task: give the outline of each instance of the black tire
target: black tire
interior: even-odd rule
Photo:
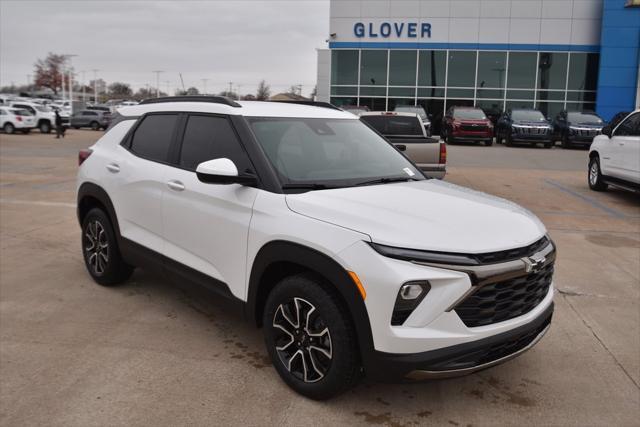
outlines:
[[[73,129],[79,130],[80,128],[80,126],[73,126],[72,125]]]
[[[359,378],[360,365],[359,361],[356,335],[346,307],[329,286],[316,276],[311,274],[301,274],[285,278],[276,285],[267,298],[263,318],[263,325],[267,350],[277,371],[285,383],[298,393],[315,400],[325,400],[344,392],[356,384]],[[297,318],[307,319],[303,323]],[[283,327],[292,332],[285,333]],[[312,327],[305,324],[308,320]]]
[[[38,126],[40,133],[44,133],[47,134],[51,132],[52,128],[51,124],[47,121],[41,121]]]
[[[100,126],[98,122],[94,121],[90,123],[90,126],[92,130],[96,131],[100,129]]]
[[[608,185],[604,181],[602,175],[599,162],[599,158],[596,154],[596,156],[591,157],[589,164],[588,176],[588,180],[589,186],[592,190],[597,191],[607,191]]]
[[[6,123],[3,127],[4,132],[7,134],[13,134],[15,131],[15,126],[11,123]]]
[[[32,129],[23,129],[22,132],[24,134],[30,134],[31,130]]]
[[[549,149],[551,149],[553,146],[553,141],[549,141],[551,142],[545,142],[544,144],[544,148]]]
[[[505,139],[505,145],[508,147],[512,147],[513,145],[512,133],[510,132],[508,132]]]
[[[117,240],[110,220],[105,212],[99,208],[95,208],[90,210],[84,218],[82,224],[82,250],[86,268],[94,280],[99,284],[105,286],[111,286],[119,284],[127,280],[133,272],[134,268],[126,263],[123,259],[120,253]]]
[[[485,141],[484,140],[484,145],[487,146],[492,146],[493,144],[493,139]]]

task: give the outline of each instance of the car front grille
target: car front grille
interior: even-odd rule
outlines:
[[[488,129],[486,125],[478,125],[462,124],[460,127],[461,130],[466,131],[473,131],[477,132],[486,131]]]
[[[473,327],[488,325],[508,320],[526,314],[539,304],[547,294],[552,281],[552,277],[555,263],[551,262],[545,266],[539,271],[515,278],[485,285],[480,287],[455,307],[455,311],[466,326]]]
[[[577,129],[574,131],[576,135],[583,137],[594,137],[596,136],[601,132],[597,129]]]
[[[515,128],[517,134],[528,135],[545,135],[549,134],[550,130],[548,128],[544,127],[514,127],[514,130]]]
[[[481,264],[488,264],[502,262],[521,258],[540,251],[550,243],[549,238],[545,236],[535,242],[527,246],[519,248],[500,251],[473,255],[474,258]]]

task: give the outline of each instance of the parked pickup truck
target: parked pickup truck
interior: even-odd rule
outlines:
[[[385,137],[401,151],[405,153],[427,176],[439,179],[444,178],[446,171],[446,143],[427,136],[421,118],[415,113],[391,112],[367,112],[360,115],[360,120],[368,124]]]

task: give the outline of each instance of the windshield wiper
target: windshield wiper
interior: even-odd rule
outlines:
[[[315,190],[335,188],[339,188],[339,187],[316,183],[292,183],[288,184],[284,184],[282,185],[282,189],[306,189]]]
[[[418,179],[411,177],[394,177],[380,178],[366,181],[355,184],[354,186],[361,186],[379,184],[384,184],[397,182],[418,181]]]

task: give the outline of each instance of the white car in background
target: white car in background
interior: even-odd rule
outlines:
[[[0,107],[0,127],[6,134],[12,134],[17,130],[21,131],[24,133],[29,133],[35,126],[35,118],[28,111],[9,107]]]
[[[595,191],[605,191],[611,185],[635,191],[640,191],[640,110],[635,110],[618,123],[613,123],[603,128],[601,135],[596,136],[590,147],[588,181],[590,188]]]
[[[50,133],[55,125],[55,114],[51,108],[34,102],[20,101],[15,101],[11,103],[11,107],[29,111],[35,118],[35,127],[38,127],[41,133]]]

